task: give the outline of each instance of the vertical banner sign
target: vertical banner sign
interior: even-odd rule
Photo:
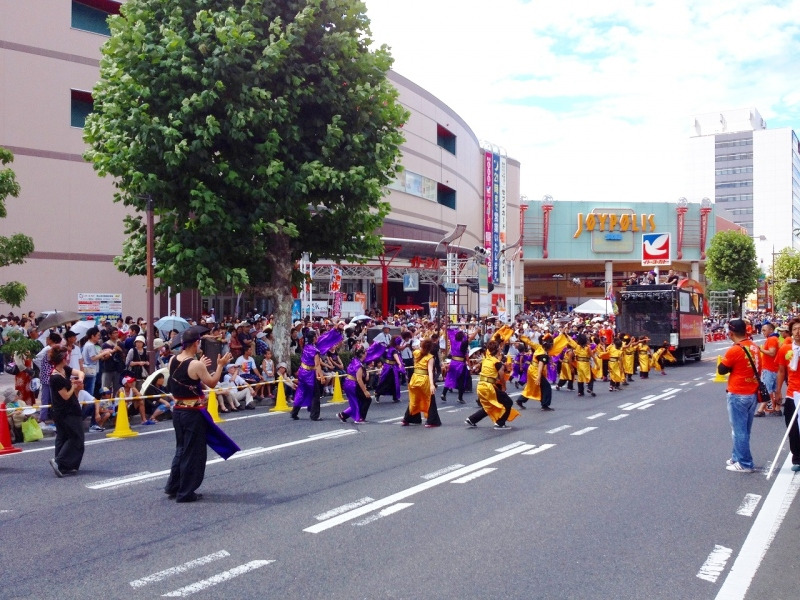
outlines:
[[[493,169],[493,154],[488,150],[484,150],[484,242],[483,246],[491,257],[492,247],[493,211],[492,177]]]
[[[333,295],[333,299],[332,318],[340,318],[342,313],[342,293],[337,291]]]
[[[500,282],[500,158],[499,154],[492,154],[493,178],[493,186],[492,190],[493,200],[492,242],[491,251],[491,270],[489,276],[492,282]]]
[[[488,267],[485,265],[479,265],[478,270],[479,300],[479,317],[484,318],[490,316],[490,300],[488,288]]]
[[[329,288],[329,294],[333,294],[337,293],[341,291],[341,285],[342,273],[341,269],[337,266],[331,266],[331,276]]]
[[[505,155],[500,155],[500,162],[499,185],[499,194],[500,204],[499,208],[500,214],[499,239],[499,249],[504,249],[507,245],[507,160]],[[506,262],[507,258],[503,252],[498,252],[499,262],[499,283],[504,284],[507,276],[506,271]]]

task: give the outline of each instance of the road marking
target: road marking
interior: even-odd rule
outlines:
[[[698,387],[703,385],[706,385],[704,384],[708,382],[699,382],[695,384],[695,387]]]
[[[574,436],[579,436],[594,430],[598,428],[596,427],[588,427],[583,429],[582,429],[572,433],[571,435]]]
[[[789,454],[761,508],[741,549],[717,595],[715,600],[743,600],[755,574],[768,550],[800,487],[800,478],[795,478],[791,468],[791,454]]]
[[[402,420],[404,417],[402,416],[398,417],[377,421],[380,423],[387,423],[391,422],[398,421]]]
[[[162,595],[162,597],[185,597],[208,588],[219,584],[251,571],[273,563],[276,560],[254,560],[229,570],[217,574],[209,578],[171,592]]]
[[[610,421],[615,421],[620,420],[629,416],[629,414],[625,413],[627,414],[621,414],[614,417],[607,419]]]
[[[618,408],[623,409],[631,405],[632,403],[628,402],[630,403],[625,403],[621,405],[618,406]]]
[[[724,569],[726,564],[732,553],[732,549],[716,544],[714,549],[709,555],[705,562],[701,567],[696,576],[704,580],[715,583]]]
[[[561,426],[550,430],[545,433],[551,434],[554,434],[563,431],[572,427],[573,426],[567,425],[563,425]]]
[[[462,464],[456,464],[449,466],[431,473],[420,476],[424,479],[428,480],[453,471],[460,468],[465,466]]]
[[[504,452],[511,449],[515,448],[521,445],[525,444],[525,442],[519,441],[518,441],[505,446],[504,446],[495,450],[497,452]]]
[[[698,377],[697,377],[692,380],[696,381],[700,381],[702,378],[702,376]]]
[[[462,468],[406,489],[366,505],[304,529],[303,531],[310,533],[318,533],[385,507],[429,489],[450,481],[515,455],[533,449],[534,445],[523,445],[503,453],[500,453]]]
[[[605,416],[606,413],[600,412],[588,417],[587,416],[587,420],[593,420],[603,416]]]
[[[751,517],[755,511],[756,508],[762,497],[761,495],[747,493],[736,513],[736,514],[744,516]]]
[[[354,526],[363,526],[382,518],[388,516],[413,505],[413,503],[397,503],[382,510],[375,514],[370,516],[363,520],[352,524]]]
[[[229,460],[245,458],[259,454],[274,452],[281,449],[311,442],[341,437],[358,433],[350,428],[349,430],[336,430],[326,433],[313,435],[303,439],[264,448],[252,448],[233,455]],[[88,483],[85,487],[95,490],[115,488],[170,475],[170,469],[161,471],[155,472],[144,472],[112,479]],[[222,458],[207,460],[206,466],[222,462]]]
[[[471,473],[462,477],[454,480],[450,483],[457,483],[459,484],[466,483],[496,470],[496,468],[492,467],[487,467]]]
[[[365,497],[354,502],[343,505],[315,516],[314,518],[319,521],[323,521],[334,516],[338,515],[373,501],[373,498],[369,497]]]
[[[165,579],[169,577],[210,563],[217,560],[230,556],[229,552],[222,550],[174,567],[169,568],[136,580],[130,582],[130,586],[134,588],[139,588]]]
[[[681,383],[678,385],[683,386],[689,385],[692,383],[689,381]]]
[[[556,446],[554,444],[544,444],[529,451],[523,452],[523,455],[529,456],[534,455],[549,449]]]
[[[661,399],[668,399],[668,397],[676,394],[680,390],[677,388],[671,388],[666,390],[660,395],[644,397],[642,402],[632,404],[624,408],[624,410],[633,410],[645,405]]]
[[[638,407],[638,410],[645,410],[655,405],[653,404],[646,404]]]

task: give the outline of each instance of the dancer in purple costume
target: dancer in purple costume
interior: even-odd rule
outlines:
[[[403,339],[399,336],[395,336],[392,340],[390,345],[385,351],[383,358],[383,367],[377,384],[375,388],[375,401],[379,404],[381,395],[392,395],[393,402],[399,402],[400,394],[400,373],[405,368],[398,349]]]
[[[522,352],[518,356],[517,360],[519,367],[519,373],[518,380],[515,384],[515,386],[524,388],[527,383],[528,373],[528,369],[533,359],[533,355],[530,348],[526,345],[525,345]]]
[[[290,416],[293,420],[299,420],[298,414],[301,408],[306,407],[310,413],[310,419],[315,421],[320,420],[320,407],[321,383],[324,379],[320,361],[320,354],[327,352],[342,342],[341,335],[335,328],[321,335],[318,340],[315,330],[310,330],[307,335],[307,341],[301,356],[301,363],[297,375],[297,387],[294,398],[293,406]]]
[[[453,329],[448,329],[447,331],[450,342],[451,354],[451,359],[445,379],[441,399],[442,402],[446,402],[447,391],[454,390],[458,391],[458,402],[464,404],[463,395],[467,387],[467,381],[470,376],[466,361],[468,352],[469,342],[464,331]]]
[[[371,403],[371,396],[366,386],[365,376],[366,370],[362,362],[366,354],[366,349],[362,346],[357,346],[354,350],[353,356],[348,366],[343,388],[349,403],[349,407],[337,415],[342,422],[347,422],[348,418],[352,417],[356,423],[361,423],[365,422],[367,412]]]

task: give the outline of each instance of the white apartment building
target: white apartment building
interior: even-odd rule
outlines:
[[[713,200],[717,208],[726,210],[733,222],[745,228],[755,239],[757,252],[764,265],[769,265],[772,259],[772,252],[789,247],[800,249],[800,238],[793,234],[800,226],[800,142],[795,131],[789,128],[768,129],[766,122],[754,107],[695,116],[688,148],[686,196],[691,201],[707,197]]]

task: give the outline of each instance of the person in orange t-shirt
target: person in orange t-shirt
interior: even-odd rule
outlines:
[[[766,338],[763,345],[758,347],[761,354],[761,379],[767,389],[770,393],[772,401],[772,407],[770,410],[766,403],[759,402],[756,412],[754,416],[759,417],[764,416],[768,411],[772,414],[780,415],[780,407],[781,401],[780,397],[776,392],[777,377],[778,367],[776,363],[776,356],[780,347],[780,342],[779,337],[775,332],[775,326],[767,321],[762,327],[762,332]]]
[[[800,431],[797,423],[791,423],[795,410],[794,393],[800,392],[800,319],[796,318],[789,322],[791,336],[780,348],[776,357],[776,363],[778,367],[776,397],[783,398],[783,414],[787,428],[791,425],[788,436],[790,449],[792,456],[792,471],[800,471]],[[785,396],[781,393],[785,380],[788,384]]]
[[[726,469],[734,472],[749,473],[754,471],[754,465],[750,447],[750,435],[757,402],[759,361],[760,355],[758,347],[747,335],[747,325],[743,319],[734,319],[728,323],[728,333],[733,343],[721,360],[717,370],[720,375],[729,374],[727,390],[727,399],[728,413],[732,431],[733,446],[731,456],[726,465]],[[751,366],[751,358],[755,367]]]

